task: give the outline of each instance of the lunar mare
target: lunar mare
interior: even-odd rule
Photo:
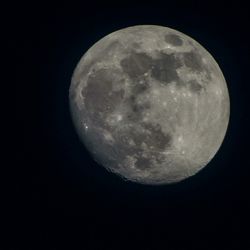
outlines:
[[[214,156],[220,147],[225,135],[229,119],[229,97],[226,82],[218,65],[211,55],[198,42],[181,32],[165,27],[150,25],[139,25],[119,30],[106,36],[91,47],[81,59],[74,72],[69,92],[71,114],[78,134],[86,147],[97,162],[108,170],[128,180],[150,185],[167,184],[180,181],[195,174],[206,165]]]

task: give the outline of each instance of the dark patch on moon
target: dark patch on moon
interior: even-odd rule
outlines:
[[[172,141],[172,137],[171,134],[165,134],[161,129],[160,125],[154,125],[150,123],[141,123],[141,126],[146,130],[140,130],[140,131],[132,129],[129,132],[129,134],[134,141],[137,147],[141,147],[143,142],[144,143],[149,147],[151,147],[151,150],[159,150],[161,151],[171,146]]]
[[[135,166],[136,164],[136,168],[141,169],[141,170],[146,169],[150,167],[149,165],[150,161],[149,159],[142,156],[140,156],[136,158],[137,160]]]
[[[203,64],[201,56],[197,53],[199,52],[191,51],[189,52],[187,52],[183,53],[183,57],[184,63],[186,66],[190,68],[194,71],[199,72],[203,71]]]
[[[152,59],[147,54],[143,53],[138,53],[132,50],[128,57],[124,58],[120,61],[120,64],[125,73],[127,73],[132,79],[140,76],[147,72],[151,67],[152,63]]]
[[[142,151],[138,153],[137,153],[135,166],[137,169],[144,170],[156,171],[156,167],[154,161],[158,163],[156,164],[162,164],[166,162],[166,159],[164,155],[158,152],[148,151]]]
[[[109,69],[98,69],[94,74],[89,76],[87,83],[87,87],[82,90],[82,94],[85,98],[85,103],[86,109],[91,115],[96,116],[104,116],[105,112],[110,112],[114,110],[117,104],[121,102],[124,96],[124,90],[122,89],[118,91],[113,91],[112,86],[113,79]],[[92,101],[95,100],[95,103]]]
[[[152,77],[157,80],[166,83],[168,83],[172,81],[177,81],[179,78],[177,73],[176,70],[178,68],[181,66],[181,63],[179,59],[175,57],[175,55],[174,54],[170,54],[160,53],[159,58],[154,60],[153,63],[152,73]]]
[[[142,117],[142,112],[147,109],[150,109],[151,106],[150,101],[140,98],[140,101],[138,100],[141,95],[150,88],[150,86],[146,78],[141,76],[139,79],[134,79],[132,80],[131,89],[131,95],[127,98],[124,101],[124,105],[125,105],[130,108],[129,109],[127,113],[127,119],[130,121],[139,121]]]
[[[165,34],[165,38],[164,36],[166,42],[174,46],[181,46],[183,43],[182,39],[177,35],[173,34],[167,34],[166,36]]]
[[[203,87],[197,82],[198,81],[194,79],[189,81],[188,82],[188,86],[191,91],[195,93],[199,93],[202,89]]]
[[[150,123],[145,123],[144,122],[143,127],[150,131],[151,134],[146,136],[145,141],[146,144],[151,146],[155,149],[163,150],[166,148],[171,146],[172,138],[171,134],[165,134],[162,130],[160,125],[154,125]]]
[[[137,102],[133,103],[131,107],[132,107],[132,110],[133,112],[138,114],[138,115],[140,114],[147,109],[150,109],[151,105],[150,102],[140,103]]]
[[[149,89],[150,86],[147,80],[142,78],[141,80],[139,79],[135,81],[132,82],[132,91],[133,95],[138,95],[143,93],[148,89]]]
[[[211,70],[209,70],[208,66],[202,61],[202,57],[198,52],[193,50],[193,51],[183,53],[183,58],[184,64],[188,67],[193,71],[199,73],[205,73],[206,79],[207,79],[207,83],[211,82],[212,77],[211,76]]]
[[[127,107],[129,107],[129,109],[126,116],[128,120],[128,121],[139,122],[142,118],[142,114],[144,110],[150,109],[151,105],[149,101],[146,100],[139,103],[137,99],[138,95],[134,95],[134,94],[129,97],[129,98],[125,100]]]
[[[135,111],[133,107],[131,107],[131,111],[130,109],[126,114],[126,119],[130,122],[137,122],[141,119],[142,115],[140,113],[136,112]]]
[[[140,43],[136,42],[132,43],[131,47],[135,49],[140,49],[141,47]]]

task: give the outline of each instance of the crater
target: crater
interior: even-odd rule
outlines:
[[[174,46],[181,46],[183,43],[182,39],[177,35],[175,34],[167,34],[166,36],[165,34],[165,38],[164,36],[166,42]]]
[[[176,70],[178,68],[182,65],[181,64],[180,60],[176,58],[174,54],[169,54],[161,53],[159,58],[154,60],[153,63],[152,73],[152,77],[157,80],[162,82],[167,83],[174,81],[177,81],[179,78],[177,73]]]

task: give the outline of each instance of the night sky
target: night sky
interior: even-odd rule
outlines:
[[[10,49],[16,53],[13,59],[15,66],[15,110],[16,120],[15,161],[13,173],[15,194],[14,199],[15,204],[10,211],[12,221],[8,246],[12,249],[62,249],[66,246],[70,249],[98,250],[143,249],[185,250],[190,249],[208,250],[221,249],[250,249],[247,245],[249,237],[249,184],[250,180],[249,135],[249,50],[249,16],[247,6],[239,4],[214,4],[210,1],[197,1],[152,3],[106,3],[74,4],[70,1],[66,4],[54,5],[50,4],[42,5],[37,4],[15,6],[15,17],[12,21],[15,25],[14,38],[9,40]],[[231,106],[231,113],[229,125],[225,139],[219,151],[209,164],[195,176],[180,183],[167,186],[147,186],[125,181],[96,164],[78,138],[73,126],[69,111],[68,91],[74,68],[87,49],[104,36],[116,30],[137,24],[152,24],[166,26],[176,29],[194,38],[210,52],[218,63],[228,84]]]

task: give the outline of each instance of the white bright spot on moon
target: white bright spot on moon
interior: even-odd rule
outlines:
[[[215,94],[216,92],[216,95],[221,95],[221,93],[222,93],[220,89],[216,90]]]
[[[157,89],[153,89],[153,94],[155,95],[159,95],[159,90]]]
[[[117,117],[117,121],[121,121],[123,119],[122,115],[118,114]]]
[[[183,141],[183,137],[181,136],[179,136],[178,139],[179,142],[182,142]]]
[[[103,137],[104,135],[105,140],[110,141],[108,142],[113,142],[114,140],[114,139],[110,133],[108,132],[104,132]]]
[[[129,144],[130,145],[132,146],[136,145],[135,142],[131,139],[128,140]]]
[[[86,131],[88,129],[88,125],[84,123],[83,124],[83,125]]]

